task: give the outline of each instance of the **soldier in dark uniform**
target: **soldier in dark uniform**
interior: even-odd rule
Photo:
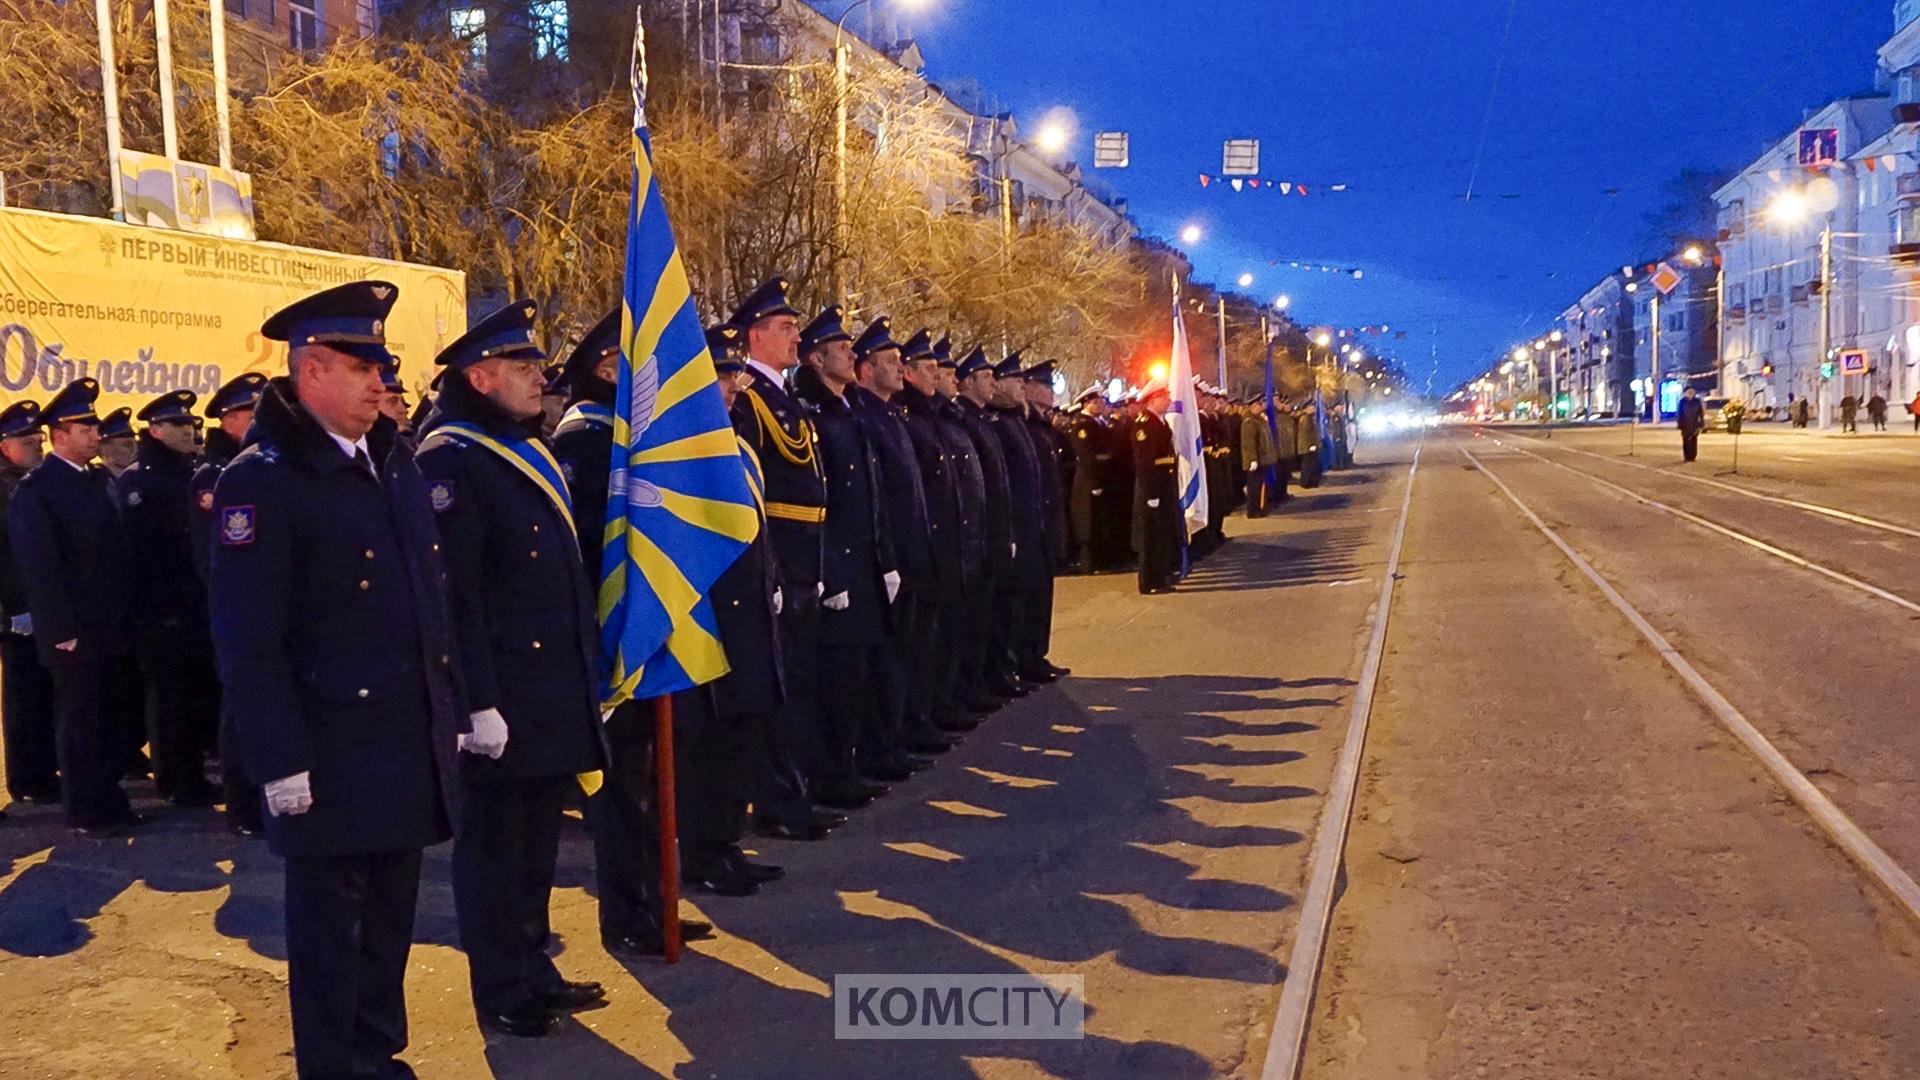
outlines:
[[[399,432],[405,437],[411,438],[414,430],[410,406],[406,399],[406,389],[400,377],[400,366],[397,361],[382,370],[383,392],[381,413],[394,421]]]
[[[1067,517],[1067,498],[1072,460],[1063,435],[1054,424],[1053,384],[1058,364],[1050,359],[1020,371],[1018,388],[1024,399],[1025,425],[1039,463],[1041,541],[1047,571],[1029,612],[1029,657],[1021,676],[1036,682],[1049,682],[1071,673],[1049,660],[1054,603],[1054,579],[1072,556]]]
[[[779,569],[783,601],[779,622],[786,697],[785,711],[767,727],[772,743],[763,759],[774,764],[773,774],[756,776],[753,799],[755,830],[777,839],[822,840],[838,816],[824,816],[813,807],[805,776],[826,761],[825,722],[820,713],[820,618],[822,535],[826,514],[826,490],[809,409],[785,389],[785,373],[799,363],[799,313],[786,301],[786,280],[775,277],[755,288],[728,321],[743,331],[747,344],[747,382],[730,410],[737,433],[753,451],[763,470],[768,540]]]
[[[664,954],[664,912],[659,851],[659,820],[655,764],[656,736],[651,702],[627,701],[613,711],[603,727],[609,759],[601,787],[588,800],[588,814],[593,833],[599,923],[603,947],[617,957],[640,958]],[[574,536],[588,584],[591,609],[600,581],[612,453],[612,422],[620,355],[621,311],[616,308],[590,329],[559,368],[546,374],[546,387],[563,389],[569,404],[555,432],[554,455],[571,492]],[[683,942],[711,937],[711,925],[691,919],[680,921]],[[595,694],[601,686],[596,642]]]
[[[25,576],[12,548],[6,521],[7,507],[16,488],[29,472],[44,461],[45,450],[40,407],[35,401],[21,399],[0,412],[0,727],[3,731],[7,790],[14,800],[37,803],[57,801],[60,797],[52,680],[37,654]]]
[[[1065,416],[1064,441],[1074,463],[1071,485],[1067,488],[1067,514],[1072,553],[1065,572],[1094,573],[1100,568],[1094,557],[1094,509],[1096,489],[1103,490],[1096,457],[1099,422],[1095,402],[1105,405],[1101,386],[1097,383],[1079,394]]]
[[[844,309],[830,305],[801,332],[802,365],[792,377],[796,396],[813,408],[811,419],[818,433],[819,460],[826,478],[827,510],[822,546],[821,679],[819,689],[828,755],[809,777],[815,800],[841,811],[862,807],[887,790],[883,783],[906,779],[906,771],[875,750],[894,738],[884,690],[876,684],[893,628],[890,605],[901,585],[885,523],[874,451],[844,395],[856,375],[851,335],[843,326]]]
[[[992,463],[982,457],[977,435],[990,433],[974,431],[959,395],[958,362],[953,355],[951,337],[943,336],[934,346],[934,411],[958,485],[963,523],[962,568],[967,591],[949,599],[955,609],[948,623],[955,660],[953,700],[959,708],[942,725],[944,731],[962,732],[980,725],[980,714],[989,713],[1005,700],[987,692],[981,666],[988,647],[979,619],[991,617],[991,582],[998,552],[991,535],[987,473]],[[1002,475],[1000,489],[1001,539],[1008,528]]]
[[[249,433],[258,401],[267,381],[266,375],[249,372],[232,379],[213,394],[203,412],[216,424],[205,433],[202,461],[191,479],[192,510],[189,537],[194,565],[204,590],[207,580],[214,533],[214,490],[220,475],[240,451]],[[222,699],[219,718],[219,748],[222,776],[222,795],[228,829],[237,835],[251,837],[263,833],[259,788],[248,779],[230,715]]]
[[[1178,484],[1178,466],[1171,427],[1163,420],[1171,398],[1164,383],[1157,380],[1146,388],[1142,397],[1144,407],[1134,423],[1132,440],[1135,477],[1134,498],[1134,530],[1141,546],[1138,576],[1139,591],[1143,594],[1172,591],[1180,569],[1183,525]]]
[[[1050,622],[1052,566],[1046,522],[1049,513],[1042,476],[1053,470],[1044,466],[1027,423],[1022,357],[1017,351],[993,367],[992,412],[1007,468],[1012,516],[1013,566],[998,599],[1002,611],[995,624],[1004,628],[1006,636],[1001,646],[1010,654],[1013,673],[1020,685],[1030,687],[1056,678],[1044,660],[1045,625]]]
[[[58,758],[68,822],[87,836],[113,836],[139,821],[118,781],[127,766],[131,732],[138,727],[138,682],[125,623],[124,543],[105,471],[90,464],[98,449],[100,421],[94,410],[99,384],[85,377],[69,384],[49,402],[40,415],[52,438],[52,453],[19,483],[9,503],[8,523],[14,554],[23,575],[38,656],[51,673],[54,690]]]
[[[953,744],[934,727],[933,718],[938,682],[936,670],[938,577],[934,564],[934,525],[929,506],[929,487],[900,396],[905,388],[902,346],[891,337],[891,321],[885,315],[874,319],[852,345],[858,381],[844,392],[867,437],[879,467],[879,485],[900,584],[892,605],[894,633],[880,657],[881,685],[888,697],[884,707],[893,719],[894,735],[887,746],[870,748],[869,752],[889,755],[897,766],[910,770],[924,768],[931,760],[923,755],[942,753]],[[931,343],[923,332],[917,340],[927,362],[932,362]],[[942,473],[933,482],[947,482]]]
[[[1319,403],[1309,398],[1295,410],[1296,431],[1295,444],[1301,471],[1301,487],[1309,489],[1320,487],[1324,478],[1326,461],[1321,429],[1322,418]]]
[[[295,1063],[300,1077],[411,1074],[396,1058],[407,1043],[404,983],[424,848],[449,838],[457,814],[457,749],[494,753],[502,746],[471,726],[461,703],[441,546],[425,482],[392,421],[380,414],[385,321],[399,290],[386,282],[363,280],[309,296],[268,318],[261,336],[289,343],[288,376],[272,380],[261,398],[248,446],[223,472],[215,490],[216,541],[209,571],[213,634],[227,700],[251,775],[262,781],[270,845],[286,862],[286,935]]]
[[[196,465],[193,409],[198,397],[188,390],[165,393],[142,407],[137,417],[147,426],[140,436],[137,461],[112,484],[127,544],[130,628],[146,691],[146,723],[158,793],[179,806],[212,806],[218,793],[204,775],[204,759],[217,743],[219,696],[203,584],[194,564],[191,533],[194,502],[191,486]]]
[[[781,866],[750,861],[740,847],[750,791],[749,778],[774,771],[773,763],[763,760],[769,745],[766,726],[780,715],[785,701],[777,620],[784,602],[763,516],[761,531],[708,592],[718,634],[729,661],[729,673],[711,683],[675,694],[674,707],[677,799],[683,879],[696,888],[724,895],[753,895],[762,884],[784,877]],[[724,401],[731,411],[745,381],[744,334],[735,326],[723,324],[707,330],[708,346]],[[760,478],[762,467],[742,440],[742,459],[751,477]]]
[[[1297,443],[1297,422],[1294,412],[1286,399],[1276,397],[1274,404],[1274,425],[1275,429],[1274,448],[1278,460],[1274,469],[1274,484],[1273,501],[1276,505],[1291,497],[1288,488],[1291,475],[1299,466]]]
[[[906,646],[917,662],[913,670],[927,702],[926,720],[933,730],[919,749],[929,750],[978,724],[968,714],[969,689],[961,680],[961,659],[967,652],[966,597],[981,579],[984,550],[980,518],[985,495],[978,462],[962,422],[947,413],[952,404],[940,395],[941,360],[928,330],[919,331],[903,347],[903,386],[891,400],[901,408],[919,470],[927,513],[930,560],[928,582],[920,588],[920,615]]]
[[[548,903],[556,869],[564,804],[578,774],[602,770],[597,634],[592,584],[581,562],[564,475],[539,436],[546,356],[533,341],[534,303],[518,300],[488,315],[443,350],[434,362],[450,371],[416,457],[440,531],[470,724],[481,749],[460,758],[462,793],[453,854],[454,897],[476,1013],[483,1029],[523,1037],[546,1035],[556,1015],[603,999],[600,983],[566,981],[546,953]]]
[[[986,553],[981,584],[969,595],[971,654],[968,658],[968,681],[975,692],[967,707],[974,712],[990,711],[1012,698],[1024,695],[1028,689],[1019,682],[1012,653],[1007,647],[1007,629],[1010,619],[1002,600],[1015,589],[1017,544],[1014,532],[1015,510],[1006,451],[997,430],[1000,414],[988,407],[993,399],[995,379],[993,364],[977,346],[954,369],[960,413],[980,463],[985,497],[982,516]]]

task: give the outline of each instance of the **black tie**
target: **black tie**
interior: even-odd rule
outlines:
[[[355,447],[354,460],[357,465],[361,467],[378,482],[379,476],[364,448]]]

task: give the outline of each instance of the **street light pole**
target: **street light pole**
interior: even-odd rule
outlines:
[[[874,0],[855,0],[837,20],[833,49],[835,77],[836,129],[834,196],[834,247],[831,263],[831,291],[836,299],[844,299],[843,259],[848,244],[847,187],[847,149],[849,81],[849,59],[844,34],[846,20],[855,11],[870,4]]]
[[[1832,247],[1833,236],[1832,215],[1828,214],[1821,238],[1821,307],[1817,364],[1824,365],[1831,360],[1831,302],[1833,268]],[[1832,427],[1831,379],[1820,377],[1821,400],[1820,426],[1823,430]],[[1816,367],[1816,378],[1826,371],[1823,367]]]

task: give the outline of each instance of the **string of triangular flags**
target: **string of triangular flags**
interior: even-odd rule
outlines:
[[[1283,195],[1309,196],[1314,190],[1330,193],[1347,193],[1350,185],[1344,183],[1327,185],[1309,184],[1304,182],[1280,181],[1260,177],[1240,176],[1228,176],[1206,173],[1199,173],[1200,187],[1209,188],[1215,185],[1229,186],[1237,192],[1245,190],[1273,191]]]

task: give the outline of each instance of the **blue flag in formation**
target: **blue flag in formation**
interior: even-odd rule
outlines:
[[[719,388],[686,273],[654,173],[645,110],[646,78],[643,30],[637,13],[632,74],[634,113],[631,195],[623,295],[621,353],[613,422],[613,450],[598,607],[602,650],[608,676],[602,705],[660,696],[715,680],[729,670],[706,593],[760,531],[756,503]]]

